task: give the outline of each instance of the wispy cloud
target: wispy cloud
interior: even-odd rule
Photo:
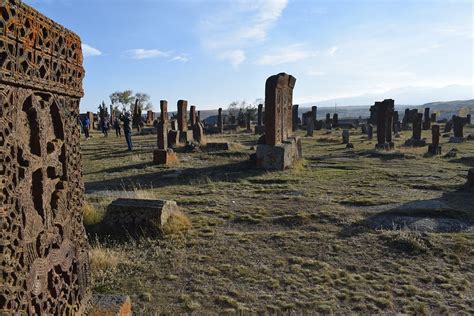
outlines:
[[[226,60],[236,67],[245,60],[245,50],[267,39],[270,30],[280,18],[289,1],[287,0],[240,0],[238,1],[226,2],[225,5],[212,16],[201,21],[201,34],[203,46],[214,54],[220,59]]]
[[[139,59],[137,60],[155,58],[167,57],[171,56],[169,52],[164,52],[160,50],[156,49],[145,49],[140,48],[136,49],[133,49],[128,51],[129,56],[133,59]]]
[[[312,70],[311,70],[307,72],[307,75],[312,76],[322,76],[326,75],[326,73],[322,71]]]
[[[335,54],[339,49],[339,47],[337,46],[332,46],[332,47],[328,49],[327,53],[329,54],[327,55],[334,56]]]
[[[318,55],[318,52],[307,48],[305,44],[294,44],[278,50],[271,53],[265,54],[259,58],[256,62],[259,65],[278,65],[288,63],[293,63],[301,61]]]
[[[246,59],[245,52],[242,50],[236,49],[238,50],[233,50],[227,51],[223,53],[220,56],[219,55],[220,59],[229,61],[232,65],[232,66],[236,68]]]
[[[126,52],[127,56],[133,59],[139,60],[150,59],[161,58],[165,58],[169,60],[169,61],[188,62],[189,58],[187,54],[176,54],[172,51],[164,51],[157,49],[148,49],[138,48],[136,49],[131,49]]]
[[[81,45],[84,58],[85,57],[98,56],[102,55],[102,52],[99,50],[86,44],[82,43]]]

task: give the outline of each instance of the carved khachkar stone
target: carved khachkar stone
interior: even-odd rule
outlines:
[[[439,146],[440,130],[440,126],[436,124],[434,124],[431,126],[432,132],[432,142],[428,147],[428,153],[432,154],[433,155],[440,155],[441,153],[441,146]]]
[[[313,123],[316,124],[317,118],[317,106],[312,106],[312,115]]]
[[[413,125],[412,138],[406,140],[405,144],[406,146],[410,146],[421,147],[426,146],[426,142],[425,140],[421,138],[423,119],[423,114],[421,113],[417,113],[418,112],[414,113],[416,114],[413,120]]]
[[[177,111],[178,131],[183,132],[188,130],[187,119],[187,108],[188,102],[185,100],[178,100],[177,107]]]
[[[377,125],[377,140],[376,149],[382,149],[389,150],[394,148],[394,144],[392,141],[392,134],[394,106],[394,99],[386,99],[381,102],[375,102],[373,109],[376,117]]]
[[[264,143],[260,143],[257,147],[257,151],[255,155],[255,159],[257,167],[261,167],[269,170],[273,169],[282,170],[291,166],[293,162],[302,157],[300,139],[296,137],[291,137],[294,116],[292,109],[293,90],[297,79],[292,76],[285,73],[280,73],[268,78],[265,85],[265,132]]]
[[[190,124],[192,128],[197,122],[196,108],[193,104],[190,108]]]
[[[83,183],[81,174],[80,131],[77,125],[80,99],[83,94],[82,83],[83,75],[81,42],[79,37],[17,0],[2,0],[0,21],[0,180],[2,187],[0,195],[0,312],[4,315],[79,315],[87,312],[91,296],[89,270],[88,244],[82,220]]]
[[[297,130],[298,128],[298,117],[299,105],[293,105],[292,110],[292,130],[293,132]]]
[[[258,106],[257,113],[257,124],[255,127],[255,134],[258,135],[266,133],[263,125],[263,104],[259,104]]]
[[[167,100],[160,100],[160,105],[161,115],[160,120],[157,125],[157,143],[158,149],[154,150],[153,157],[153,162],[156,164],[171,164],[176,162],[177,158],[176,153],[170,148],[168,141],[168,119]],[[180,132],[174,131],[169,131],[178,133]]]
[[[332,123],[332,127],[337,128],[338,126],[338,115],[339,114],[335,113],[333,115]]]
[[[423,126],[423,130],[429,130],[431,128],[431,124],[430,109],[429,107],[428,107],[424,109]]]
[[[147,112],[147,116],[146,120],[147,124],[151,125],[151,123],[152,125],[155,119],[154,114],[155,113],[151,110],[148,110]]]

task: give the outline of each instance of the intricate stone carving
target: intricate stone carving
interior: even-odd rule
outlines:
[[[83,185],[81,171],[78,119],[83,76],[81,44],[79,37],[17,0],[3,0],[0,18],[0,90],[0,180],[2,185],[0,214],[1,236],[0,310],[6,314],[13,313],[63,315],[83,314],[90,301],[88,245],[82,220]]]

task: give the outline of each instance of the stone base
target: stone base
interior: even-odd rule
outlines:
[[[375,145],[375,149],[378,150],[387,150],[387,151],[395,149],[394,148],[394,143],[392,142],[385,142],[387,143],[377,144]]]
[[[425,140],[423,139],[418,140],[416,139],[411,138],[405,141],[405,146],[414,147],[423,147],[427,145]]]
[[[155,149],[153,155],[153,163],[156,164],[162,164],[169,165],[177,162],[178,161],[176,153],[171,149],[161,150],[163,149]]]
[[[90,311],[87,315],[90,316],[132,316],[131,307],[131,302],[129,296],[121,295],[110,295],[94,294],[92,298],[92,307]]]
[[[112,202],[108,207],[102,223],[105,229],[113,233],[130,234],[133,236],[136,234],[140,235],[144,233],[158,234],[173,213],[180,210],[175,201],[167,200],[157,200],[137,199],[119,198]]]
[[[464,137],[452,137],[449,139],[449,143],[460,143],[464,142]]]
[[[441,155],[442,150],[441,146],[433,146],[431,143],[428,147],[428,153],[432,155]]]
[[[297,137],[293,137],[280,144],[274,146],[261,144],[257,146],[256,157],[256,167],[268,170],[283,170],[289,168],[296,160],[301,159],[302,155],[301,140]]]
[[[258,126],[260,125],[256,125],[255,128],[255,135],[261,135],[265,133],[265,127],[264,125]]]
[[[193,132],[192,130],[189,130],[185,131],[179,132],[179,143],[182,144],[186,144],[186,143],[194,140]]]

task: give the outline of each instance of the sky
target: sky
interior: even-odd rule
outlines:
[[[244,100],[251,103],[264,96],[265,80],[270,76],[284,71],[297,78],[293,99],[295,104],[315,103],[321,105],[354,105],[371,104],[379,98],[394,98],[396,102],[406,104],[421,104],[426,102],[468,99],[474,98],[474,59],[473,51],[474,29],[474,1],[420,0],[220,0],[23,0],[42,13],[78,34],[82,38],[85,70],[84,87],[85,94],[81,102],[81,111],[96,111],[100,102],[110,103],[109,94],[128,89],[149,94],[155,111],[159,111],[159,100],[167,100],[171,111],[179,99],[185,99],[199,109],[225,108],[233,101]]]

